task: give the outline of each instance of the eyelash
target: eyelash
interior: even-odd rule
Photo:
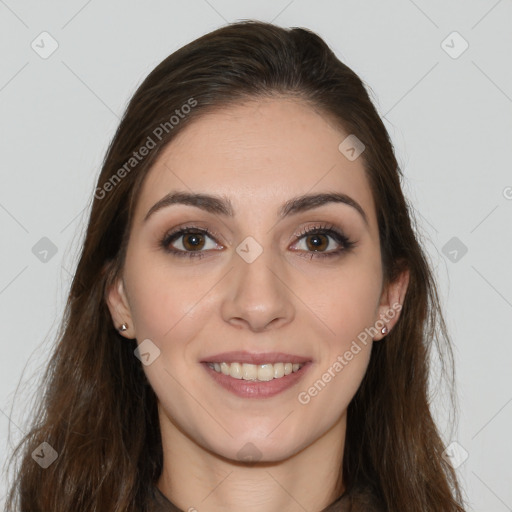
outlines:
[[[309,251],[311,254],[311,259],[316,258],[329,258],[341,255],[341,253],[345,253],[350,252],[356,243],[350,239],[332,225],[320,225],[312,227],[306,228],[298,235],[294,235],[296,239],[299,240],[307,236],[318,234],[327,235],[336,240],[342,247],[329,252]],[[199,234],[208,236],[210,238],[215,239],[216,234],[207,229],[193,226],[187,226],[170,233],[166,234],[160,242],[160,246],[166,252],[179,257],[198,258],[204,257],[206,251],[186,251],[168,248],[172,241],[174,241],[187,234]]]

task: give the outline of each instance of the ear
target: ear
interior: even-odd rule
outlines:
[[[384,338],[392,329],[398,320],[401,312],[410,278],[410,271],[406,267],[395,280],[384,287],[381,296],[380,303],[377,309],[377,317],[375,322],[378,332],[374,337],[374,341],[378,341]],[[388,331],[386,334],[382,334],[380,329],[385,325]]]
[[[126,294],[122,278],[118,278],[106,291],[106,301],[116,330],[123,336],[127,338],[132,339],[136,337],[131,311]],[[119,331],[119,327],[123,324],[127,324],[127,330],[123,331]]]

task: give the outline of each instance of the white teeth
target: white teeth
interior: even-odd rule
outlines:
[[[276,363],[273,365],[274,369],[274,378],[279,378],[285,376],[284,365],[283,363]]]
[[[230,366],[230,376],[234,378],[241,379],[243,378],[243,369],[241,364],[237,363],[232,363]]]
[[[223,362],[221,363],[207,363],[209,367],[220,373],[231,376],[232,378],[256,381],[268,381],[294,373],[305,365],[302,363],[277,363],[273,364],[269,363],[258,365],[234,362],[230,363]]]
[[[272,364],[262,364],[264,365],[259,365],[257,368],[257,380],[262,381],[268,381],[273,380],[274,376],[274,368]]]
[[[244,363],[242,366],[242,376],[244,380],[254,380],[258,379],[258,367],[254,365]]]

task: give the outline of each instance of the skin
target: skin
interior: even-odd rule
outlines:
[[[346,135],[309,106],[297,99],[275,98],[248,102],[202,116],[189,125],[164,150],[146,178],[136,206],[123,275],[106,295],[114,325],[129,324],[123,336],[137,339],[139,344],[148,337],[160,350],[160,356],[143,368],[158,398],[165,466],[157,486],[180,509],[204,511],[320,511],[340,495],[335,482],[343,457],[347,409],[366,371],[373,342],[383,338],[379,331],[328,384],[306,404],[298,402],[298,393],[308,390],[351,345],[358,335],[403,301],[408,282],[406,271],[397,281],[384,288],[375,207],[361,158],[350,162],[337,148]],[[207,356],[235,349],[256,352],[279,351],[309,357],[313,364],[297,385],[269,399],[240,398],[221,388],[198,362]],[[233,218],[211,213],[190,205],[171,205],[156,212],[144,223],[146,212],[170,191],[199,192],[230,198],[234,211]],[[158,244],[167,232],[189,223],[214,231],[217,238],[201,237],[203,258],[178,257],[165,252]],[[315,234],[298,239],[302,228],[315,227],[320,223],[333,225],[356,243],[352,249],[331,258],[313,258]],[[278,209],[292,197],[321,192],[342,192],[358,202],[366,213],[368,225],[355,208],[343,203],[328,203],[283,219],[277,216]],[[236,247],[249,235],[264,249],[261,255],[249,264],[237,254]],[[239,450],[250,442],[258,449],[259,462],[250,464],[240,461]],[[322,235],[319,251],[330,252],[342,246],[328,235]],[[172,248],[192,251],[194,246],[182,236],[172,242]],[[390,331],[400,316],[398,311],[386,324]]]

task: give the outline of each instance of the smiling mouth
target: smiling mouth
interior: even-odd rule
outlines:
[[[219,363],[215,362],[206,362],[205,364],[217,372],[236,379],[242,380],[266,382],[276,379],[279,379],[292,373],[298,372],[306,363],[268,363],[256,365],[254,364],[233,362],[231,363],[223,362]]]

